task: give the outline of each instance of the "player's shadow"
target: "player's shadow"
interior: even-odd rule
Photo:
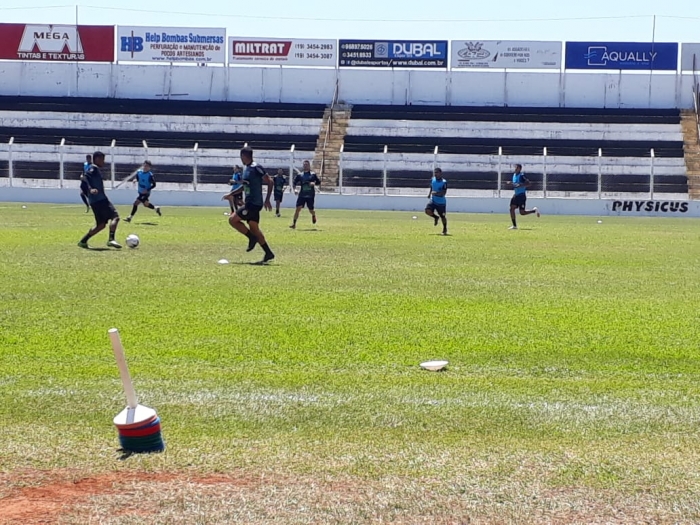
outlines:
[[[253,262],[235,262],[231,263],[231,264],[243,266],[269,266],[270,264],[269,262],[257,261]]]
[[[86,249],[88,250],[86,251],[97,252],[105,252],[116,251],[109,248],[103,247],[90,247]]]
[[[296,231],[309,232],[320,232],[324,231],[322,229],[314,228],[296,228]]]
[[[430,234],[432,235],[440,237],[450,237],[454,235],[448,233],[448,234],[437,233],[435,234]]]
[[[160,225],[158,223],[148,222],[140,222],[134,224],[149,226],[156,226]]]

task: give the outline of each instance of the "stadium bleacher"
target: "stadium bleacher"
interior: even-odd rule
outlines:
[[[601,173],[601,191],[607,193],[647,193],[651,191],[652,149],[654,157],[654,192],[687,195],[687,182],[679,111],[664,109],[611,109],[403,106],[358,105],[353,107],[344,147],[343,185],[350,187],[379,187],[383,185],[384,161],[387,167],[387,186],[391,188],[424,187],[436,146],[440,155],[437,159],[453,189],[476,190],[498,190],[498,165],[503,175],[501,189],[505,189],[512,164],[522,163],[536,191],[544,190],[545,164],[547,192],[581,193],[598,191],[598,173]]]

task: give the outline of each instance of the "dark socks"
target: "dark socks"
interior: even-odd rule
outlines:
[[[145,205],[147,208],[151,209],[155,209],[155,206],[151,203],[149,203]]]
[[[274,254],[269,247],[269,246],[266,242],[266,244],[261,246],[265,253],[265,255],[263,261],[266,262],[271,260],[275,258]]]
[[[109,233],[109,241],[113,241],[115,237],[115,231],[110,230]]]
[[[87,243],[88,241],[91,237],[90,233],[88,232],[81,240],[80,242],[83,243]]]
[[[253,250],[258,242],[256,236],[250,231],[246,232],[246,236],[249,240],[249,242],[248,247],[246,251],[249,252]]]
[[[138,207],[137,205],[133,205],[130,215],[131,216],[133,217],[136,214]]]

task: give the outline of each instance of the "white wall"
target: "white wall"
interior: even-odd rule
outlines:
[[[224,100],[263,102],[331,103],[338,78],[340,100],[348,103],[523,106],[542,107],[608,107],[667,108],[692,106],[692,75],[616,73],[465,71],[384,70],[253,67],[197,67],[186,65],[85,64],[0,61],[0,95],[80,96],[159,99]]]
[[[552,215],[623,216],[700,217],[700,201],[670,201],[621,198],[620,200],[594,199],[545,199],[529,198],[527,204],[540,207],[541,212]],[[424,197],[354,195],[321,194],[317,196],[316,202],[318,209],[383,210],[403,211],[419,213],[424,209],[426,201]],[[0,192],[0,202],[7,202],[80,204],[76,189],[55,189],[3,188]],[[218,206],[225,210],[225,203],[221,204],[221,193],[205,191],[172,191],[160,190],[158,194],[158,203],[162,206]],[[503,214],[506,224],[510,198],[485,198],[451,197],[448,202],[449,212],[487,213]],[[133,202],[133,191],[118,190],[107,192],[115,205],[126,206]],[[284,207],[293,207],[294,199],[287,195],[283,203]],[[629,209],[624,212],[624,205]],[[671,207],[678,211],[671,211]]]

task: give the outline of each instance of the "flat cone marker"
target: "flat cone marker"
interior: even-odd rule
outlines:
[[[161,432],[160,421],[154,409],[139,404],[130,376],[118,330],[114,328],[108,331],[127,400],[127,406],[112,420],[118,431],[120,444],[124,451],[136,453],[162,452],[165,447]]]

